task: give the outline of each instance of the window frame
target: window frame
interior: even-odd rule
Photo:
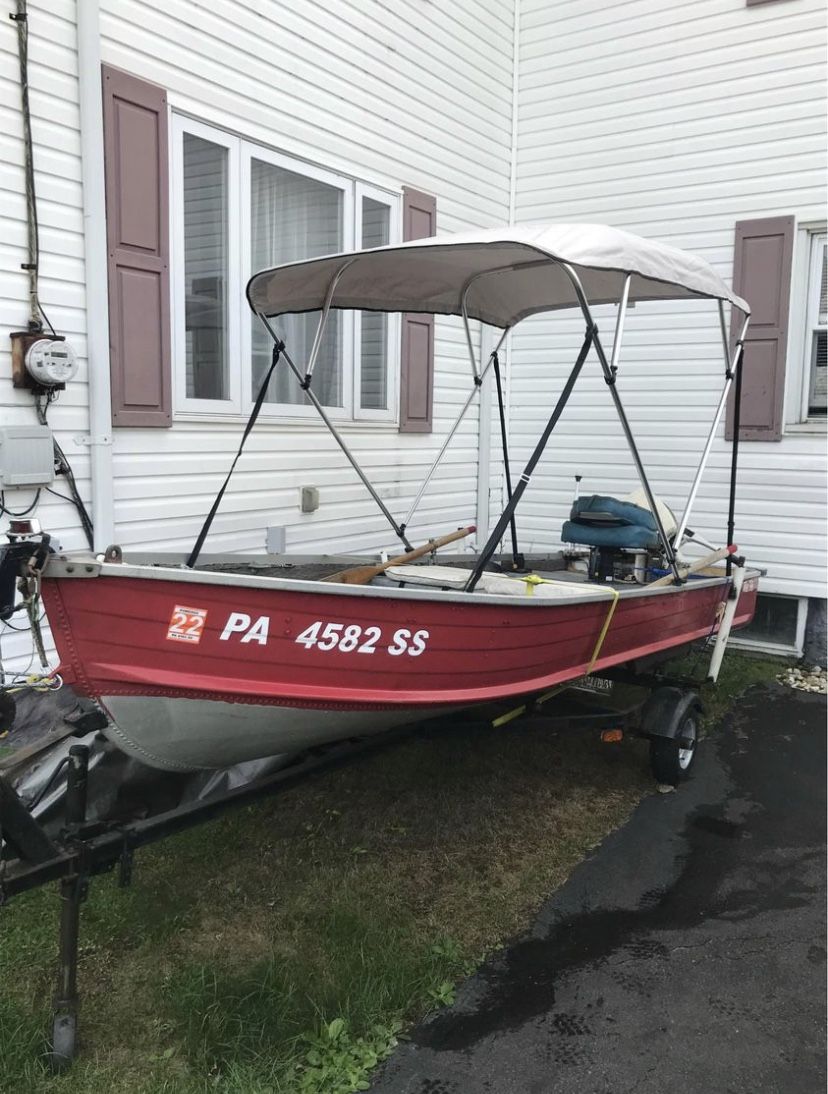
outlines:
[[[825,422],[826,414],[810,414],[813,361],[813,333],[824,327],[819,321],[819,305],[821,294],[822,271],[826,249],[828,245],[828,231],[809,231],[809,255],[807,281],[807,295],[805,309],[804,336],[802,342],[802,368],[803,372],[801,418],[803,422]]]
[[[362,376],[361,339],[361,312],[353,312],[353,344],[354,376],[353,415],[355,421],[375,421],[393,423],[398,419],[401,331],[401,316],[397,313],[387,313],[387,405],[386,409],[362,408],[361,403]],[[357,180],[355,186],[354,239],[361,244],[363,224],[363,197],[389,207],[389,246],[401,242],[402,232],[402,194],[394,195],[375,186]]]
[[[342,193],[342,250],[354,250],[362,236],[362,196],[389,206],[389,243],[398,243],[402,236],[402,194],[289,154],[170,107],[170,179],[171,305],[174,420],[246,420],[255,402],[252,387],[252,323],[257,319],[245,304],[244,288],[252,272],[251,225],[252,221],[251,162],[253,158],[339,189]],[[203,399],[186,396],[186,321],[183,154],[185,132],[227,149],[228,254],[227,339],[229,367],[227,400]],[[342,331],[342,407],[323,407],[329,417],[341,424],[397,424],[399,411],[400,316],[388,314],[387,409],[381,410],[361,408],[361,328],[359,311],[341,312]],[[258,420],[273,424],[300,424],[320,420],[313,405],[264,402]],[[306,362],[295,360],[301,370]]]
[[[252,207],[251,202],[251,159],[256,159],[340,190],[343,196],[342,213],[342,250],[354,250],[354,179],[294,159],[268,147],[240,138],[241,176],[241,228],[242,268],[252,277],[251,240]],[[331,420],[351,421],[354,395],[353,318],[350,312],[342,312],[342,407],[323,406]],[[243,390],[243,410],[248,415],[252,409],[254,398],[252,387],[252,322],[260,322],[249,308],[242,306],[248,317],[242,323],[240,350],[245,383]],[[318,420],[318,413],[310,403],[275,403],[266,401],[262,404],[259,421],[278,420],[288,418]],[[305,362],[294,359],[290,345],[285,346],[298,369],[302,370]],[[286,362],[276,366],[287,368]]]
[[[762,593],[769,599],[797,601],[797,616],[794,640],[792,644],[771,638],[767,639],[745,633],[741,630],[733,632],[728,642],[735,648],[750,651],[759,651],[772,655],[780,655],[801,657],[803,652],[808,611],[808,597],[779,593]]]
[[[234,203],[240,200],[239,162],[235,150],[236,139],[224,131],[177,113],[172,113],[170,131],[172,146],[170,152],[171,180],[170,211],[172,356],[174,413],[183,412],[224,418],[242,413],[243,370],[231,368],[234,350],[239,344],[240,309],[232,307],[232,302],[243,297],[243,286],[239,232],[239,222],[230,215]],[[185,133],[200,138],[227,149],[227,317],[226,336],[229,398],[225,400],[207,399],[188,396],[186,388],[186,319],[183,150]]]
[[[794,258],[791,281],[791,300],[786,362],[784,434],[791,435],[812,433],[823,434],[828,431],[826,415],[808,415],[810,387],[811,335],[814,328],[809,324],[812,313],[811,308],[815,292],[818,309],[818,277],[814,278],[815,254],[818,250],[814,242],[828,233],[828,226],[824,220],[797,222],[794,246]]]

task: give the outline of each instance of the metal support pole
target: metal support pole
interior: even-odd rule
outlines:
[[[306,388],[305,393],[320,416],[338,445],[396,534],[408,551],[413,548],[404,533],[404,528],[398,524],[373,487],[355,458],[347,446],[312,390]],[[301,386],[303,382],[303,376],[284,347],[281,354]],[[257,314],[275,342],[279,342],[278,336],[266,317],[259,311]]]
[[[747,331],[749,317],[746,318],[741,336],[736,345],[736,352],[734,356],[735,389],[733,421],[733,434],[727,532],[727,545],[733,544],[735,531],[735,510],[738,457],[738,451],[740,436],[740,420],[742,389],[743,340]],[[726,571],[729,577],[732,570],[732,557],[728,555],[726,563]]]
[[[628,303],[631,280],[631,275],[627,275],[625,279],[621,297],[618,308],[615,333],[613,343],[610,366],[613,375],[617,373],[618,364]]]
[[[748,320],[745,321],[733,360],[731,360],[724,321],[724,306],[719,300],[719,310],[723,336],[726,367],[724,387],[716,411],[714,418],[685,506],[674,541],[676,550],[680,550],[701,479],[707,463],[721,418],[734,378],[734,367],[738,368],[741,355],[741,342],[746,332]]]
[[[321,346],[322,339],[330,311],[335,290],[342,275],[354,260],[352,259],[338,269],[331,280],[317,327],[306,367],[305,375],[302,385],[305,390],[309,388],[316,362]]]
[[[473,401],[477,395],[498,351],[508,333],[508,327],[502,334],[490,356],[481,374],[475,378],[474,385],[449,432],[443,442],[421,484],[417,494],[401,526],[403,530],[407,528],[422,498],[429,483],[441,461],[449,445]]]
[[[744,558],[733,564],[732,555],[727,555],[731,566],[736,565],[729,596],[726,602],[723,616],[720,623],[708,671],[707,680],[716,683],[727,643],[729,638],[739,601],[745,576],[745,569]]]
[[[493,366],[497,392],[505,479],[507,495],[507,502],[511,503],[513,494],[511,478],[505,411],[498,355],[494,353]],[[514,511],[510,519],[510,524],[513,558],[513,570],[523,570],[525,561],[523,555],[519,553]]]
[[[466,302],[466,296],[468,289],[463,293],[462,308],[462,315],[473,376],[477,381],[479,374],[473,346],[469,321],[467,313]]]
[[[691,510],[695,500],[702,475],[706,466],[715,436],[730,390],[732,382],[732,374],[729,369],[717,407],[711,428],[680,520],[678,530],[674,538],[674,543],[677,551],[681,549],[682,543],[688,524]]]
[[[664,552],[676,584],[682,583],[678,568],[674,550],[667,536],[627,418],[616,387],[616,374],[609,362],[597,332],[585,294],[575,271],[565,263],[561,263],[561,267],[569,276],[588,326],[595,330],[594,343],[612,399],[636,467],[640,482],[645,492]]]
[[[517,506],[531,479],[532,474],[548,442],[549,438],[567,403],[595,337],[596,328],[590,324],[586,331],[584,341],[575,363],[547,424],[516,486],[511,499],[505,508],[494,530],[491,534],[464,588],[469,592],[473,591],[515,512]]]
[[[81,870],[60,881],[59,968],[57,986],[52,1009],[52,1035],[49,1059],[53,1071],[62,1071],[70,1064],[75,1054],[78,1010],[77,969],[80,906],[86,895],[89,882]],[[69,836],[82,824],[86,815],[89,748],[83,744],[70,747],[65,801],[66,831]]]

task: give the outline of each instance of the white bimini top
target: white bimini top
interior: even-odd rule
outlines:
[[[530,314],[579,305],[579,300],[567,267],[578,276],[589,305],[619,301],[627,275],[631,275],[629,302],[704,297],[728,302],[749,315],[748,303],[733,293],[708,262],[688,252],[611,227],[591,224],[555,224],[543,226],[515,226],[425,239],[385,247],[304,260],[257,273],[248,281],[247,294],[251,309],[267,317],[322,309],[329,296],[331,308],[460,315],[464,305],[467,316],[501,328],[511,327]]]

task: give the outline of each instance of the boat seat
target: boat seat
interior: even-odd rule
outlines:
[[[482,574],[475,591],[488,595],[519,596],[534,596],[540,599],[565,599],[583,596],[594,596],[595,587],[586,583],[544,579],[539,583],[527,582],[526,576],[488,573]],[[402,564],[390,567],[385,572],[385,576],[406,586],[415,586],[446,590],[462,590],[472,572],[471,567],[465,569],[435,565]]]
[[[561,534],[562,542],[597,547],[606,547],[636,549],[654,549],[659,547],[658,531],[655,519],[643,491],[639,490],[623,499],[610,496],[593,494],[579,498],[574,502],[569,520],[564,523]],[[665,504],[656,499],[656,504],[668,537],[672,536],[678,527],[675,517]]]

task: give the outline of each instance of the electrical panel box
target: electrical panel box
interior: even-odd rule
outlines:
[[[284,526],[271,526],[266,528],[266,549],[269,554],[284,554],[286,550],[286,530]]]
[[[315,512],[319,507],[319,488],[311,486],[306,486],[301,488],[300,508],[303,513],[308,513]]]
[[[40,487],[50,485],[54,479],[54,449],[51,430],[48,426],[33,424],[18,426],[0,426],[0,488],[5,489],[16,487]]]

